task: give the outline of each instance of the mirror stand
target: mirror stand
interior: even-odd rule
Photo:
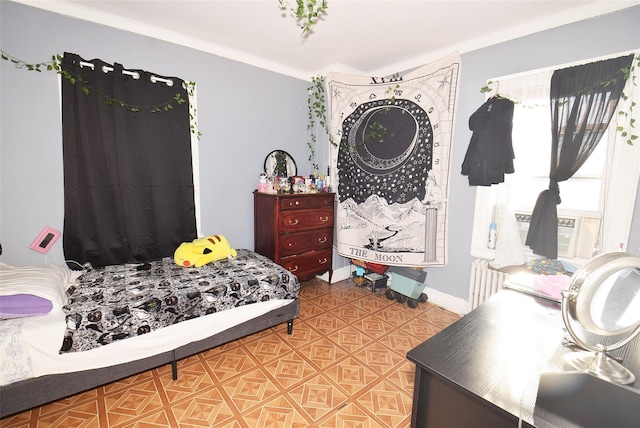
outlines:
[[[584,351],[572,352],[564,356],[564,363],[566,368],[572,369],[590,374],[610,382],[625,384],[632,384],[635,380],[634,374],[611,357],[608,357],[605,350],[596,352]]]

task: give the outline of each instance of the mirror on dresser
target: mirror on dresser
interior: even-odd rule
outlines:
[[[283,150],[278,149],[270,152],[266,157],[264,163],[264,171],[268,176],[291,177],[297,175],[297,166],[295,160],[290,154]]]

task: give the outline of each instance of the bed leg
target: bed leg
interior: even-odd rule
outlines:
[[[293,320],[289,320],[287,323],[287,334],[291,335],[293,330]]]
[[[172,378],[175,382],[178,378],[177,367],[177,362],[175,359],[171,362],[172,374]]]

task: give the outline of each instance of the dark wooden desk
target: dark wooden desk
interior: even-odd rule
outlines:
[[[531,428],[534,424],[534,411],[540,376],[543,371],[561,371],[562,355],[570,350],[561,345],[565,334],[559,304],[536,298],[511,290],[502,290],[476,309],[422,344],[407,353],[407,358],[416,364],[412,424],[415,428],[470,427],[513,428],[521,426]],[[638,388],[640,381],[636,380],[634,387]]]

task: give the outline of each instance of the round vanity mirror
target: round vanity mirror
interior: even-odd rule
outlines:
[[[270,152],[265,159],[264,166],[264,172],[271,176],[290,177],[297,175],[297,167],[295,161],[292,156],[285,151],[281,150],[275,150]]]
[[[592,259],[575,272],[567,290],[562,291],[562,315],[567,330],[575,342],[586,351],[567,354],[565,358],[565,364],[568,368],[583,371],[607,380],[626,384],[635,382],[635,375],[609,356],[608,352],[619,348],[630,342],[640,331],[640,258],[621,252],[603,254]]]

